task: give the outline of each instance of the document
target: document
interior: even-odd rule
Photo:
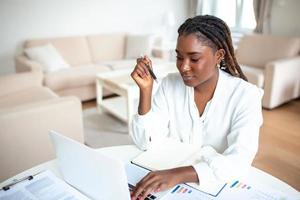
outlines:
[[[154,145],[146,151],[142,153],[132,160],[132,163],[150,170],[153,171],[158,170],[162,170],[185,166],[189,166],[200,162],[201,158],[200,152],[201,147],[189,144],[179,142],[172,139],[166,138],[163,143],[158,144]],[[203,185],[199,185],[194,183],[187,183],[192,187],[196,189],[209,194],[213,196],[217,196],[224,187],[226,183],[222,181],[216,181],[211,184],[206,184],[205,187]]]
[[[90,200],[85,196],[62,180],[56,177],[51,171],[48,170],[34,176],[32,180],[25,180],[11,187],[7,190],[0,190],[0,200]]]
[[[220,194],[217,199],[233,199],[254,200],[293,200],[300,199],[300,195],[294,196],[275,190],[267,186],[259,184],[252,185],[246,182],[240,181],[238,180],[228,184],[226,186]]]

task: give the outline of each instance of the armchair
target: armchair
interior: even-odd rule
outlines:
[[[51,129],[59,131],[72,138],[83,143],[83,129],[81,104],[80,100],[75,97],[59,97],[48,88],[42,86],[42,72],[36,72],[30,72],[7,75],[0,77],[0,167],[0,182],[18,173],[34,166],[38,164],[49,160],[55,158],[55,155],[47,131]]]
[[[239,43],[236,52],[237,60],[248,79],[248,81],[264,89],[264,95],[262,104],[264,108],[271,109],[300,96],[300,38],[286,38],[267,35],[252,34],[244,36]]]

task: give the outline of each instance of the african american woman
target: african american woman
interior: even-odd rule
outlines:
[[[235,58],[230,31],[225,22],[214,16],[205,15],[187,19],[178,29],[178,36],[176,49],[177,57],[176,63],[179,73],[171,73],[162,80],[158,89],[152,98],[153,79],[150,75],[147,66],[151,64],[151,60],[146,56],[138,59],[134,71],[130,74],[140,89],[140,94],[138,114],[134,116],[132,125],[134,142],[141,150],[146,150],[154,144],[159,142],[168,137],[186,143],[201,146],[201,156],[198,163],[189,166],[150,172],[138,183],[131,195],[132,199],[143,199],[150,193],[169,189],[179,183],[194,182],[204,186],[216,180],[229,180],[247,173],[258,149],[259,131],[262,121],[262,111],[261,102],[263,91],[248,82]]]

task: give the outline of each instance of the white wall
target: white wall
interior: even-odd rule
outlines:
[[[299,23],[300,15],[300,1],[298,0],[274,0],[272,6],[271,15],[270,30],[271,34],[275,35],[284,36],[296,36],[300,37],[300,21]]]
[[[49,0],[0,0],[0,74],[4,74],[14,72],[14,56],[21,52],[21,46],[24,40],[31,38],[41,38],[76,35],[106,32],[116,32],[120,31],[138,33],[158,33],[161,31],[162,17],[167,11],[172,11],[175,16],[176,25],[174,27],[174,36],[178,26],[183,22],[187,15],[188,5],[186,0]]]

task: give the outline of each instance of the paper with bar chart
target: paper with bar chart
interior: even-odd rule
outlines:
[[[256,185],[258,184],[253,185],[249,184],[244,181],[234,180],[226,185],[219,194],[215,197],[195,189],[185,184],[178,185],[168,192],[168,194],[161,199],[170,200],[191,200],[189,199],[198,200],[217,200],[232,199],[255,200],[294,200],[295,198],[287,195],[281,192],[275,190],[267,186]]]
[[[214,199],[233,199],[254,200],[294,200],[294,197],[291,197],[281,192],[275,190],[267,186],[259,185],[258,184],[252,185],[240,180],[235,180],[230,183],[227,184],[227,185],[218,196],[218,197]]]

